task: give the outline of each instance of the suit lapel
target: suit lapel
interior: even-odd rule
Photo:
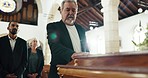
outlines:
[[[63,42],[64,40],[66,45],[67,43],[67,45],[70,44],[68,47],[72,47],[70,48],[73,49],[72,42],[69,34],[65,24],[61,21],[63,20],[60,21],[60,27],[61,25],[60,30],[62,34],[60,35],[65,37],[61,37]]]
[[[76,24],[75,24],[77,31],[79,35],[81,47],[82,52],[85,52],[85,48],[86,44],[83,43],[85,43],[84,39],[85,41],[84,37],[86,37],[81,33],[84,33],[84,31],[80,29],[83,29],[79,27],[81,26],[79,26]]]
[[[16,51],[20,45],[20,42],[18,37],[16,40],[15,46],[13,52],[17,52]]]
[[[6,38],[6,45],[8,49],[9,50],[11,50],[7,52],[10,52],[12,53],[12,49],[10,44],[9,37],[8,36],[4,37]]]
[[[75,24],[77,30],[80,40],[80,42],[82,38],[80,37],[82,37],[81,32],[80,28],[78,28],[80,27]]]

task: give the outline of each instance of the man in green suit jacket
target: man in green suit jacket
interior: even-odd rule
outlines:
[[[76,0],[64,0],[61,5],[60,14],[61,12],[62,19],[61,21],[52,23],[49,23],[47,26],[48,43],[50,47],[52,56],[50,66],[50,71],[48,77],[49,78],[59,78],[58,73],[57,75],[57,70],[56,66],[57,64],[62,65],[64,65],[71,61],[74,56],[76,56],[86,54],[82,52],[88,52],[88,49],[86,41],[85,30],[79,25],[75,23],[76,18],[77,14],[78,7],[77,2],[74,1]]]

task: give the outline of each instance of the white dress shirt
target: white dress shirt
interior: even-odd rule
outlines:
[[[12,51],[14,50],[15,45],[17,37],[14,39],[13,39],[8,35],[11,47]]]
[[[82,52],[81,48],[80,39],[76,28],[73,24],[73,26],[70,26],[66,25],[66,27],[69,33],[72,43],[73,47],[75,52]]]

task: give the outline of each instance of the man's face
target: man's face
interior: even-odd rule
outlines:
[[[17,22],[11,22],[7,29],[10,31],[8,32],[14,35],[17,34],[18,28],[19,26]]]
[[[61,9],[62,21],[66,24],[71,26],[72,25],[73,25],[76,19],[77,13],[77,5],[73,2],[65,2],[63,8]]]

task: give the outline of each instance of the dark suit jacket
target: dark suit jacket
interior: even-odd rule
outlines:
[[[51,61],[51,67],[53,67],[54,68],[53,70],[56,70],[55,66],[58,64],[62,64],[62,65],[66,64],[72,60],[71,57],[71,56],[74,52],[73,45],[72,47],[72,42],[70,38],[70,36],[67,29],[65,25],[62,21],[62,20],[59,22],[49,23],[47,26],[47,27],[48,43],[50,47],[52,56]],[[79,25],[75,24],[77,30],[80,38],[81,47],[83,52],[87,52],[88,50],[88,48],[86,42],[85,30]],[[51,69],[50,71],[52,71],[52,68]]]
[[[8,36],[3,36],[5,37],[1,37],[0,40],[0,77],[5,78],[6,74],[15,73],[13,74],[17,75],[17,78],[21,78],[20,77],[24,71],[25,68],[27,63],[27,45],[26,41],[18,37],[16,41],[14,50],[12,51],[9,40]]]
[[[44,58],[42,50],[38,49],[37,48],[38,61],[36,74],[37,72],[38,74],[37,78],[38,78],[42,75],[41,74],[44,64]],[[28,64],[28,65],[24,74],[24,78],[28,78],[27,75],[28,73],[29,75],[29,63]],[[29,48],[28,51],[28,58],[29,59],[31,53],[31,48]],[[30,61],[28,60],[28,63]]]

